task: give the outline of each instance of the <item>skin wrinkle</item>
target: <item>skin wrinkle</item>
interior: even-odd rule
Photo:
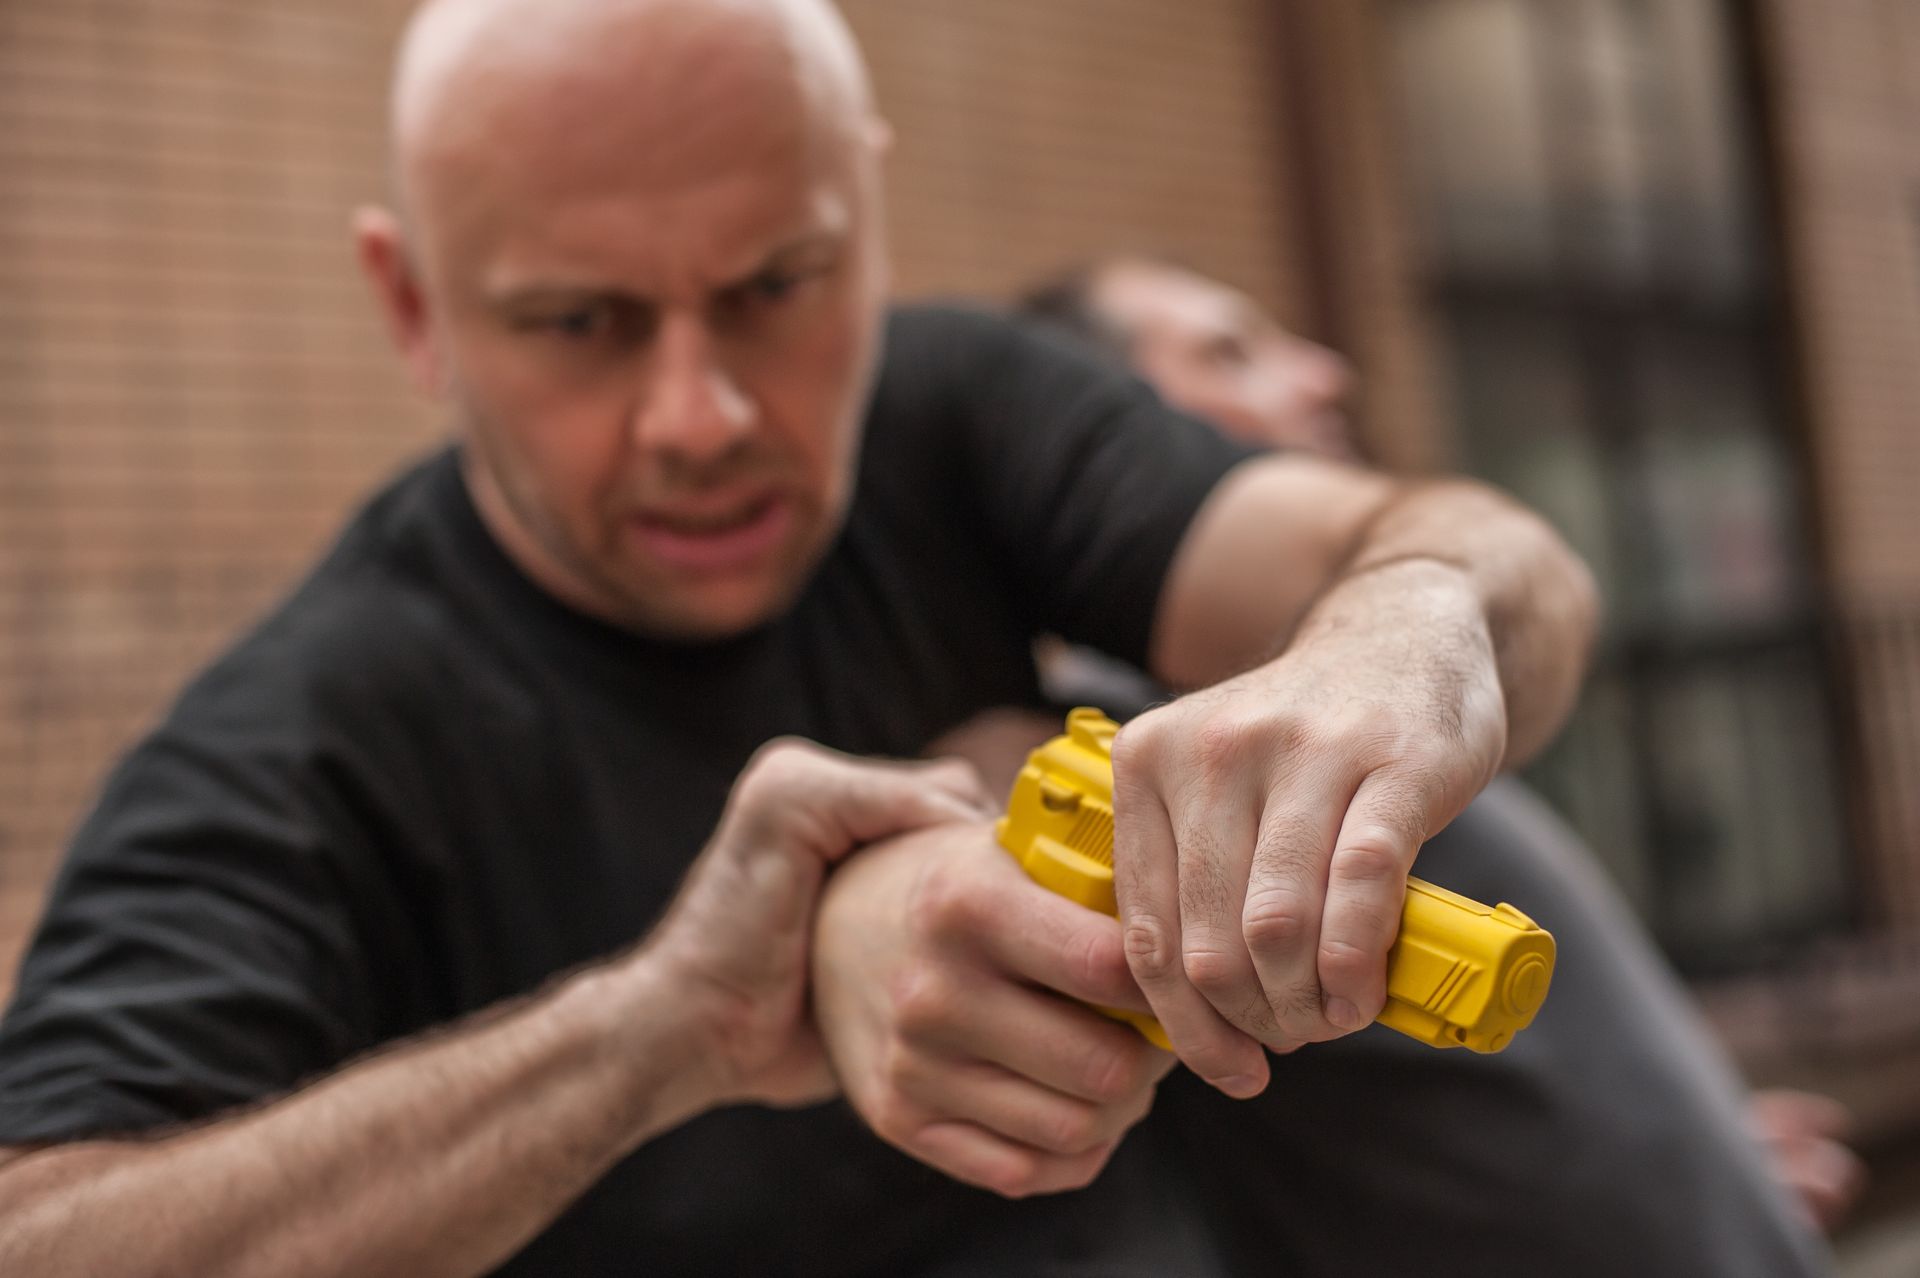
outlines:
[[[1280,1021],[1274,1009],[1264,995],[1256,995],[1246,998],[1239,1012],[1239,1021],[1253,1028],[1265,1046],[1279,1054],[1286,1054],[1297,1045],[1280,1034]]]

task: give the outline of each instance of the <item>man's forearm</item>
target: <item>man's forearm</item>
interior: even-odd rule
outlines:
[[[696,1013],[645,952],[575,975],[546,994],[366,1060],[274,1104],[158,1140],[90,1142],[26,1153],[0,1168],[0,1273],[243,1275],[466,1275],[482,1273],[507,1259],[631,1148],[715,1103]]]
[[[1382,508],[1369,524],[1345,571],[1302,626],[1301,637],[1337,618],[1362,578],[1383,573],[1426,583],[1435,627],[1450,625],[1446,581],[1449,576],[1468,592],[1474,611],[1483,619],[1507,708],[1507,764],[1523,763],[1549,741],[1573,704],[1589,657],[1599,611],[1598,595],[1589,571],[1544,520],[1496,492],[1473,483],[1441,482],[1415,486]],[[1427,634],[1424,638],[1446,641],[1445,634]],[[1471,642],[1464,632],[1454,639]]]

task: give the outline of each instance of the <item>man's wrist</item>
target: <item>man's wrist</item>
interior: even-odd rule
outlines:
[[[730,1072],[721,1067],[717,1015],[704,1004],[698,983],[676,982],[669,959],[658,947],[646,946],[572,976],[559,993],[554,1009],[569,1031],[589,1042],[598,1067],[607,1070],[621,1105],[610,1118],[629,1127],[634,1145],[730,1100],[725,1088]]]
[[[1468,567],[1443,556],[1421,553],[1357,557],[1328,590],[1329,597],[1348,592],[1389,591],[1401,597],[1431,594],[1437,600],[1444,598],[1483,613],[1484,606],[1476,579]]]
[[[1356,628],[1396,627],[1427,645],[1442,634],[1454,637],[1456,650],[1478,650],[1491,662],[1495,653],[1487,609],[1472,573],[1444,558],[1409,555],[1371,561],[1360,561],[1331,586],[1308,615],[1290,648],[1295,650],[1324,641],[1340,641]]]

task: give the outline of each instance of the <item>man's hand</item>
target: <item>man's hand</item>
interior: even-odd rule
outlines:
[[[178,1274],[476,1274],[493,1271],[632,1149],[711,1107],[744,1101],[795,1102],[830,1093],[833,1080],[804,1009],[810,929],[826,865],[867,842],[933,824],[978,819],[987,803],[970,768],[956,763],[904,765],[859,761],[803,743],[777,742],[761,750],[736,782],[719,824],[658,928],[633,951],[575,972],[536,994],[354,1062],[287,1097],[157,1139],[84,1141],[38,1150],[0,1149],[0,1267],[5,1273]]]
[[[1260,1045],[1281,1053],[1365,1027],[1384,1007],[1386,958],[1398,931],[1406,880],[1421,843],[1451,820],[1495,776],[1507,747],[1506,711],[1487,623],[1463,573],[1433,560],[1389,563],[1346,579],[1320,602],[1281,658],[1145,715],[1125,727],[1115,742],[1116,883],[1127,961],[1182,1060],[1221,1091],[1242,1098],[1263,1090],[1269,1073]]]
[[[1865,1164],[1844,1142],[1853,1125],[1851,1113],[1840,1102],[1828,1096],[1787,1089],[1771,1089],[1753,1094],[1747,1114],[1776,1178],[1793,1193],[1801,1210],[1818,1228],[1830,1233],[1850,1214],[1866,1183]]]
[[[725,1100],[798,1104],[832,1095],[833,1079],[805,1010],[809,938],[825,867],[864,844],[939,823],[976,821],[992,807],[971,767],[957,761],[911,764],[859,760],[801,741],[777,741],[762,748],[737,780],[719,824],[644,953],[662,959],[689,999],[703,1003],[716,1056],[714,1081]]]
[[[929,829],[859,853],[834,874],[821,901],[813,958],[814,1015],[847,1099],[877,1134],[903,1151],[961,1180],[1013,1197],[1083,1187],[1099,1173],[1126,1131],[1147,1113],[1155,1086],[1175,1062],[1128,1027],[1070,1000],[1147,1009],[1128,972],[1116,921],[1039,888],[994,842],[989,828],[976,824]]]

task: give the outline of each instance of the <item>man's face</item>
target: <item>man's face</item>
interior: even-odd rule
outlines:
[[[672,110],[637,120],[555,109],[541,128],[497,119],[477,138],[447,146],[415,212],[421,286],[432,316],[434,360],[467,430],[469,483],[492,531],[539,583],[572,605],[639,631],[700,639],[737,633],[770,618],[791,600],[837,531],[850,499],[860,419],[876,356],[886,278],[874,124],[816,120],[780,88],[743,74],[729,84],[724,62],[706,66]]]
[[[1102,270],[1093,285],[1092,305],[1128,340],[1129,356],[1137,371],[1171,404],[1215,424],[1229,434],[1263,446],[1307,449],[1331,457],[1352,458],[1354,451],[1341,405],[1352,385],[1346,361],[1332,351],[1286,331],[1243,294],[1207,278],[1161,263],[1126,261]]]

